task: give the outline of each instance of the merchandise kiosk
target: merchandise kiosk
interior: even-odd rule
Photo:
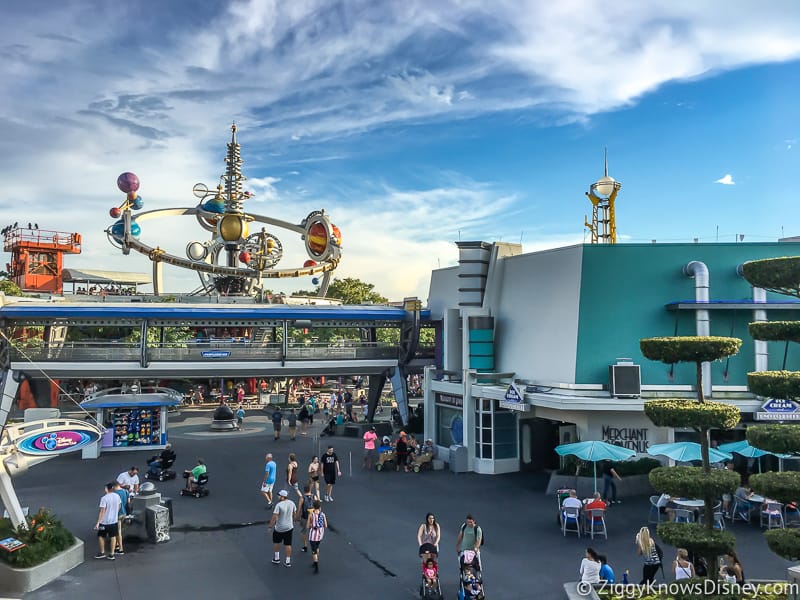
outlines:
[[[180,405],[182,398],[181,393],[169,388],[143,388],[139,390],[135,385],[128,388],[114,388],[100,391],[90,396],[79,405],[87,411],[96,413],[97,422],[105,428],[104,434],[96,447],[84,449],[83,458],[96,458],[100,452],[138,450],[148,449],[159,450],[164,448],[168,440],[167,407]]]

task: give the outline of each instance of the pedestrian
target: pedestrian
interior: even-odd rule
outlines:
[[[283,416],[279,406],[276,406],[275,410],[272,415],[272,420],[274,431],[274,440],[279,440],[282,426]]]
[[[615,583],[615,576],[613,570],[608,563],[607,556],[602,554],[598,556],[601,566],[599,574],[600,579],[610,584]]]
[[[131,466],[128,471],[124,471],[118,475],[116,479],[120,484],[122,488],[127,490],[130,495],[132,496],[138,493],[140,481],[138,475],[138,468],[135,466]]]
[[[586,548],[585,555],[580,564],[579,573],[581,577],[581,582],[592,584],[600,584],[600,573],[601,565],[598,553],[592,548]]]
[[[245,411],[242,404],[239,404],[236,414],[237,420],[237,425],[239,430],[243,430],[243,423],[245,415]]]
[[[322,457],[323,475],[326,484],[325,493],[325,501],[329,502],[333,502],[333,498],[332,494],[333,488],[336,482],[336,478],[341,476],[340,464],[337,455],[335,454],[333,446],[329,445],[326,452]]]
[[[345,395],[344,410],[346,418],[350,422],[356,422],[353,412],[353,404],[352,395],[350,392],[346,392]]]
[[[621,502],[617,498],[617,490],[615,480],[621,480],[621,478],[613,467],[613,463],[609,460],[603,461],[602,474],[604,485],[603,497],[605,498],[608,503],[617,503]],[[611,497],[609,497],[609,489],[611,492]]]
[[[321,464],[317,455],[314,455],[312,458],[308,468],[310,490],[318,499],[320,496],[320,488],[319,484]]]
[[[273,489],[276,479],[276,474],[277,466],[271,453],[267,453],[265,457],[266,462],[265,466],[264,475],[261,487],[262,494],[267,501],[267,508],[269,509],[273,507]]]
[[[402,466],[405,472],[409,472],[407,461],[409,451],[405,433],[402,431],[395,445],[396,457],[397,462],[396,469],[398,472]]]
[[[322,511],[319,499],[315,499],[313,505],[313,509],[309,514],[307,527],[309,532],[308,537],[311,548],[313,564],[314,574],[318,574],[319,570],[319,547],[324,535],[325,530],[328,526],[326,515]]]
[[[483,536],[481,527],[477,524],[475,519],[471,514],[467,514],[458,534],[456,541],[456,550],[459,555],[466,550],[470,550],[478,553],[483,541]]]
[[[288,491],[282,489],[279,493],[279,501],[275,506],[272,516],[269,523],[269,529],[272,530],[273,550],[272,564],[280,564],[280,545],[283,544],[285,552],[285,567],[291,567],[292,542],[292,537],[297,508],[293,501],[288,499]]]
[[[371,469],[374,467],[376,456],[376,442],[378,438],[375,427],[373,426],[363,434],[364,448],[364,453],[362,465],[362,469]]]
[[[661,559],[659,555],[659,549],[656,543],[651,537],[648,526],[643,526],[636,535],[635,541],[637,546],[637,554],[643,557],[643,565],[642,578],[640,585],[653,582],[656,574],[661,565]]]
[[[301,424],[301,435],[307,435],[307,430],[309,418],[307,407],[304,404],[300,409],[298,416]]]
[[[123,540],[123,523],[126,515],[128,514],[127,507],[129,495],[127,491],[121,487],[118,481],[114,482],[113,490],[120,498],[121,503],[118,516],[118,527],[116,539],[116,555],[124,555]]]
[[[308,518],[309,514],[313,507],[314,500],[319,498],[312,493],[310,484],[306,484],[301,497],[299,507],[299,519],[301,527],[302,545],[301,551],[305,553],[307,549]]]
[[[115,560],[115,551],[117,539],[119,514],[121,502],[120,496],[114,492],[114,482],[110,482],[105,485],[105,493],[101,498],[99,505],[100,509],[95,527],[98,533],[99,552],[95,556],[96,559],[108,558],[110,560]],[[109,553],[106,557],[105,550],[105,541],[109,539]]]
[[[439,544],[441,540],[441,530],[440,525],[436,522],[435,517],[432,513],[427,513],[425,520],[419,527],[417,536],[419,548],[419,556],[424,560],[438,555],[439,551]]]
[[[287,417],[287,421],[290,435],[290,440],[294,441],[296,439],[297,425],[297,415],[294,408],[292,408],[289,413]]]
[[[242,384],[239,384],[236,391],[236,396],[237,404],[242,405],[244,401],[245,393],[245,392],[244,388]]]
[[[287,473],[287,483],[290,488],[294,489],[298,496],[302,497],[298,484],[298,465],[295,453],[290,453],[288,458]]]

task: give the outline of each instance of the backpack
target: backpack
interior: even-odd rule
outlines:
[[[482,528],[478,525],[476,523],[476,536],[479,532],[480,533],[481,539],[481,548],[485,543],[485,536],[483,533]],[[463,523],[460,529],[460,533],[463,534],[466,528],[466,523]]]
[[[307,521],[309,514],[309,508],[313,506],[313,498],[310,494],[303,496],[303,500],[301,512],[301,518]]]

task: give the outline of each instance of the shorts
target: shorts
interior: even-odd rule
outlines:
[[[263,483],[261,487],[261,491],[264,492],[271,492],[273,491],[274,483]]]
[[[324,471],[323,473],[324,479],[326,484],[328,484],[332,485],[336,483],[336,478],[337,476],[336,471]]]
[[[419,548],[419,555],[421,556],[424,554],[438,554],[438,550],[437,550],[436,546],[430,543],[423,543]]]
[[[314,482],[318,482],[319,480],[319,475],[314,475],[309,479]]]
[[[103,524],[101,523],[98,529],[98,537],[103,537],[110,538],[118,536],[118,523],[108,524]]]
[[[281,430],[282,425],[279,423],[277,424],[273,423],[274,431],[278,432],[282,431]]]
[[[319,550],[319,548],[321,541],[310,541],[309,543],[311,550],[312,554],[317,554]]]
[[[289,481],[288,486],[294,490],[299,493],[299,487],[297,482],[293,483],[290,483]]]
[[[365,459],[369,459],[373,461],[375,461],[377,453],[377,452],[374,448],[372,449],[365,449],[364,452],[364,457]]]
[[[284,532],[280,532],[274,529],[272,535],[272,540],[274,544],[278,544],[283,543],[284,546],[292,546],[292,539],[293,529]]]

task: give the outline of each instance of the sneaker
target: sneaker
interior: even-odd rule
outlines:
[[[116,550],[115,554],[118,556],[120,555],[124,555],[125,553],[123,549],[118,549],[120,550]]]
[[[105,554],[103,553],[97,553],[94,558],[99,559],[103,559],[105,558]]]
[[[290,561],[286,561],[284,564],[285,567],[290,568],[292,566]]]
[[[324,501],[327,502],[329,502],[329,496],[325,495],[324,497]]]
[[[318,574],[319,572],[319,570],[318,563],[316,562],[313,563],[314,574]]]
[[[328,499],[329,502],[334,502],[334,498],[331,496],[329,496]]]
[[[273,558],[272,561],[273,564],[280,564],[280,562],[281,562],[279,558]]]
[[[301,548],[301,552],[305,553],[307,552],[307,548],[308,547],[304,546]]]
[[[108,560],[113,560],[111,561],[115,560],[115,555],[113,554],[108,556],[107,557]]]

